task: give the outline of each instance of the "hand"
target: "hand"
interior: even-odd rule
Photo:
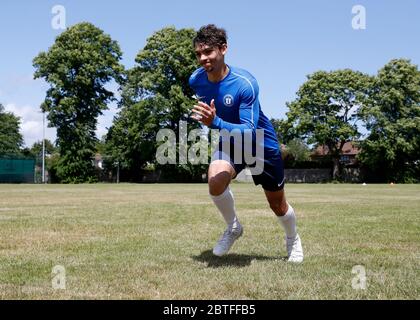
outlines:
[[[214,102],[214,99],[212,99],[210,105],[210,106],[204,102],[198,101],[198,105],[194,105],[194,107],[192,111],[195,113],[190,117],[197,121],[198,121],[207,126],[211,125],[216,115],[216,110]]]

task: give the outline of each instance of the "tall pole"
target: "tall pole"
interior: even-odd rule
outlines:
[[[46,183],[45,178],[45,112],[43,112],[43,133],[42,150],[42,183]]]
[[[120,165],[118,160],[117,165],[118,165],[117,168],[117,185],[119,183],[119,179],[120,169]]]

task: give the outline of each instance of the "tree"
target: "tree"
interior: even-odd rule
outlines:
[[[35,158],[35,162],[36,168],[35,173],[36,181],[41,182],[42,180],[43,146],[42,141],[36,141],[29,149],[28,147],[24,148],[21,152],[25,157]],[[48,173],[49,181],[57,182],[57,178],[54,174],[53,164],[54,166],[59,158],[58,150],[50,140],[45,139],[45,169]]]
[[[296,135],[293,134],[293,131],[289,124],[287,120],[283,119],[276,119],[272,118],[270,120],[276,133],[277,138],[279,142],[279,143],[286,144],[290,141],[296,138]]]
[[[156,133],[159,129],[156,117],[157,112],[154,108],[158,105],[153,103],[156,100],[146,99],[134,104],[130,107],[126,107],[122,108],[118,115],[114,120],[113,124],[109,130],[107,135],[105,149],[107,154],[123,169],[125,169],[127,175],[131,181],[137,181],[140,179],[141,169],[149,162],[154,162],[156,146]]]
[[[57,174],[63,183],[72,183],[94,181],[95,175],[92,160],[95,150],[96,139],[95,132],[98,117],[107,107],[108,102],[115,100],[114,94],[106,89],[104,85],[114,79],[118,83],[123,83],[123,66],[118,62],[122,59],[122,54],[117,42],[113,40],[101,30],[89,23],[79,23],[64,31],[56,40],[52,47],[46,52],[42,52],[34,59],[33,63],[36,70],[34,78],[44,78],[50,85],[44,102],[41,107],[44,112],[48,112],[49,126],[57,127],[57,142],[60,152],[60,156],[57,166]]]
[[[42,157],[43,145],[42,141],[38,141],[34,143],[30,149],[30,153],[34,156],[38,157]],[[53,154],[57,151],[55,146],[53,144],[49,139],[45,139],[45,155],[48,156]]]
[[[287,120],[281,124],[283,129],[289,137],[299,137],[309,144],[327,145],[329,153],[334,163],[333,172],[333,179],[339,179],[341,174],[340,153],[346,141],[354,141],[360,137],[357,125],[358,118],[357,113],[358,108],[363,104],[369,93],[371,78],[365,74],[347,69],[329,72],[319,71],[309,76],[307,81],[300,87],[297,93],[297,99],[286,105],[291,109],[287,113]]]
[[[310,150],[308,146],[300,139],[295,139],[291,140],[287,143],[286,147],[286,151],[289,156],[295,161],[299,162],[308,161],[310,160]]]
[[[369,136],[361,143],[362,151],[359,157],[361,161],[378,175],[389,181],[410,182],[420,181],[420,72],[416,65],[411,64],[410,60],[400,59],[392,60],[380,70],[375,78],[372,92],[367,103],[361,110],[361,115],[366,123],[366,127],[370,132]]]
[[[121,163],[123,167],[130,171],[132,176],[137,176],[147,163],[155,162],[156,145],[156,135],[159,129],[171,129],[176,133],[178,142],[179,120],[189,121],[188,115],[194,102],[192,89],[189,87],[188,80],[193,71],[198,67],[192,46],[192,40],[195,35],[194,29],[184,29],[176,30],[173,26],[158,31],[148,38],[146,45],[138,54],[135,60],[136,64],[132,69],[128,71],[127,82],[123,88],[121,109],[108,133],[107,140],[109,151],[117,161]],[[164,169],[167,173],[171,170],[179,170],[194,173],[197,168],[190,166],[173,166],[165,165]],[[198,128],[200,124],[193,122],[189,122],[189,129]]]
[[[4,106],[0,103],[0,155],[16,155],[20,154],[21,147],[23,146],[23,138],[20,132],[20,118],[9,112],[6,112]]]

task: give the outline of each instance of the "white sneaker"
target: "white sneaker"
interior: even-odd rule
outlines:
[[[298,233],[294,239],[290,239],[286,237],[286,244],[288,256],[288,262],[299,263],[303,262],[303,249],[301,244],[301,240]]]
[[[243,228],[239,224],[239,227],[232,230],[231,231],[228,227],[225,231],[214,248],[213,250],[213,254],[220,257],[221,256],[225,255],[229,251],[233,244],[238,238],[242,236],[243,232]]]

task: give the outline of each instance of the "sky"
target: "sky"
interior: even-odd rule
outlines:
[[[33,57],[48,49],[63,30],[54,28],[52,22],[57,21],[57,12],[51,12],[56,5],[64,6],[66,27],[85,21],[93,23],[118,42],[123,52],[123,63],[127,69],[133,67],[135,57],[144,46],[148,37],[156,31],[168,26],[197,29],[203,25],[213,23],[227,30],[229,47],[226,62],[231,65],[245,69],[252,73],[259,83],[260,93],[259,97],[263,112],[270,118],[284,118],[287,111],[286,102],[295,100],[295,94],[308,75],[319,70],[328,71],[349,68],[373,75],[393,58],[408,58],[417,66],[420,62],[420,0],[296,0],[292,1],[270,0],[249,1],[245,0],[216,0],[204,2],[188,0],[159,0],[147,1],[121,0],[117,1],[81,0],[25,0],[1,0],[0,5],[0,39],[2,46],[0,53],[0,102],[7,110],[21,117],[21,130],[27,147],[42,139],[42,114],[39,107],[44,99],[48,84],[41,79],[34,80]],[[105,134],[118,110],[113,103],[99,119],[97,131],[98,138]],[[46,128],[46,138],[55,141],[55,128]],[[352,9],[359,5],[365,10],[365,20],[360,20],[362,11]]]

